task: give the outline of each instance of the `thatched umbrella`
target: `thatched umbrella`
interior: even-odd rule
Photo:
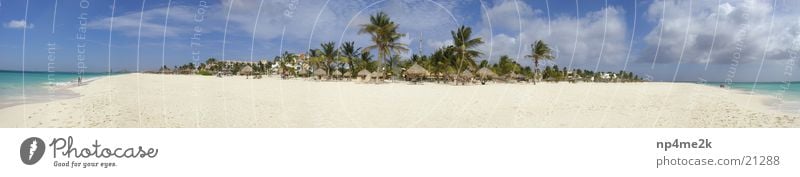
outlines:
[[[484,84],[487,82],[485,81],[489,79],[488,78],[496,77],[497,76],[494,72],[489,69],[485,67],[483,67],[477,71],[477,75],[480,76],[481,80],[481,83]]]
[[[304,77],[308,75],[308,70],[306,69],[300,69],[300,71],[298,71],[298,75],[303,76],[304,76]]]
[[[374,79],[373,81],[376,83],[383,78],[384,78],[384,73],[377,71],[373,72],[370,75],[371,78],[375,78]]]
[[[428,75],[428,71],[419,65],[415,63],[406,71],[406,75],[412,78],[415,78],[423,76]]]
[[[458,78],[462,81],[462,85],[467,84],[465,83],[474,77],[474,76],[469,70],[464,70],[460,75],[459,73]]]
[[[239,71],[239,74],[242,75],[249,75],[253,72],[253,68],[250,66],[248,65],[246,66]]]
[[[342,72],[338,71],[340,70],[335,70],[333,74],[333,76],[337,77],[341,77],[343,75]]]
[[[357,76],[363,78],[361,79],[366,79],[366,77],[367,77],[371,74],[368,70],[364,69],[363,69],[357,73]]]
[[[468,70],[464,70],[459,76],[462,78],[467,79],[472,79],[470,78],[474,77],[472,73]]]
[[[483,67],[477,71],[477,75],[483,78],[489,78],[496,75],[494,72],[489,69],[485,67]]]
[[[352,71],[348,71],[343,74],[343,75],[346,79],[347,77],[347,80],[351,80],[353,75],[351,72]]]
[[[312,73],[320,79],[325,76],[327,76],[327,75],[326,71],[320,68],[317,69]]]

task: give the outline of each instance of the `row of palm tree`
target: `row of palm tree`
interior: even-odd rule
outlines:
[[[549,46],[543,40],[538,40],[530,45],[530,53],[525,56],[533,61],[533,67],[524,67],[506,55],[500,56],[497,63],[491,65],[486,59],[476,64],[476,59],[482,57],[483,53],[476,48],[485,42],[479,37],[473,37],[471,28],[463,25],[450,33],[454,44],[440,47],[429,55],[414,55],[408,60],[404,60],[399,56],[409,50],[407,45],[398,41],[405,35],[398,32],[399,26],[383,11],[370,16],[370,23],[360,25],[359,34],[366,34],[370,36],[372,44],[362,48],[357,47],[353,41],[341,43],[337,48],[336,42],[327,42],[321,43],[319,48],[308,50],[306,61],[312,71],[322,68],[329,77],[337,70],[342,73],[350,72],[352,77],[359,71],[364,70],[385,75],[391,75],[393,79],[401,75],[402,70],[417,64],[430,72],[430,77],[438,82],[467,82],[458,78],[459,73],[468,72],[474,73],[481,68],[487,68],[500,76],[521,76],[535,84],[539,79],[557,80],[565,78],[565,74],[555,72],[548,66],[543,74],[539,69],[539,65],[543,61],[555,59]],[[298,75],[299,71],[294,68],[298,58],[297,54],[285,52],[280,56],[276,56],[274,60],[266,65],[252,66],[258,72],[269,73],[272,63],[277,63],[281,72]],[[225,66],[213,65],[216,60],[212,58],[204,64],[213,66],[205,69],[218,70]],[[629,73],[621,71],[621,76],[629,77],[633,80],[639,77]],[[377,59],[372,61],[372,50],[377,52]],[[204,68],[203,63],[199,68]]]

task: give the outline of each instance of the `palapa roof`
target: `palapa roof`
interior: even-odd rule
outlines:
[[[410,67],[406,72],[407,75],[412,76],[420,76],[427,75],[428,73],[428,71],[419,65],[415,63],[415,64]]]
[[[473,74],[468,70],[464,70],[460,75],[460,77],[467,78],[472,78],[473,76]]]
[[[356,74],[359,76],[367,76],[371,74],[368,70],[364,69],[363,69]]]
[[[351,72],[349,71],[348,71],[344,73],[343,76],[348,77],[352,76]]]
[[[252,67],[248,65],[248,66],[243,67],[239,72],[240,73],[249,73],[253,72],[253,68]]]
[[[315,70],[313,74],[317,76],[325,76],[328,74],[325,72],[326,71],[320,68],[319,68]]]
[[[482,68],[477,71],[477,75],[481,76],[482,77],[493,77],[497,75],[492,71],[489,69],[485,67]]]
[[[333,75],[337,76],[341,76],[342,74],[339,70],[335,70],[333,74]]]

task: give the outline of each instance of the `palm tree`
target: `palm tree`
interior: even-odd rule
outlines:
[[[538,40],[535,44],[531,44],[531,54],[525,56],[532,59],[534,64],[534,75],[533,84],[537,83],[535,82],[538,76],[539,71],[538,67],[540,59],[541,60],[553,60],[556,58],[551,54],[551,50],[546,43],[545,44],[542,40]]]
[[[515,64],[512,59],[508,56],[506,55],[502,55],[499,60],[497,65],[496,72],[498,75],[502,76],[506,76],[506,75],[511,73],[514,72]]]
[[[219,70],[219,66],[216,65],[217,61],[216,59],[212,57],[213,58],[208,58],[205,63],[207,65],[211,65],[210,70],[214,71],[218,71]]]
[[[206,60],[206,64],[211,64],[216,63],[216,59],[212,57],[213,58],[209,58]]]
[[[359,60],[357,60],[358,71],[365,69],[373,71],[375,71],[375,70],[374,66],[371,66],[372,60],[372,56],[370,52],[368,51],[363,51],[360,55]]]
[[[392,21],[385,12],[379,12],[375,15],[370,15],[370,24],[362,24],[359,34],[369,33],[374,44],[363,49],[368,50],[376,49],[378,52],[378,69],[383,73],[382,61],[387,60],[391,53],[400,53],[408,51],[406,44],[396,42],[405,35],[396,32],[399,26]]]
[[[473,39],[471,37],[471,28],[462,25],[457,31],[450,31],[454,42],[455,50],[458,59],[457,62],[457,73],[462,72],[464,65],[468,65],[471,67],[475,67],[475,62],[473,58],[478,57],[483,54],[481,52],[473,49],[474,48],[483,43],[481,37]]]
[[[296,54],[285,51],[279,59],[280,59],[279,66],[279,70],[283,71],[283,72],[278,74],[283,75],[296,75],[295,69],[297,56]]]
[[[489,67],[489,62],[486,60],[481,60],[481,61],[478,67],[479,68]]]
[[[325,59],[324,58],[322,55],[322,51],[319,49],[310,49],[308,53],[308,61],[310,68],[307,68],[307,71],[312,72],[318,68],[321,68],[323,64]]]
[[[431,56],[431,72],[438,77],[439,76],[445,76],[440,78],[437,82],[442,79],[446,78],[450,74],[456,73],[455,68],[452,67],[456,64],[455,59],[455,47],[451,46],[447,46],[437,49]]]
[[[332,75],[332,64],[339,55],[339,51],[334,47],[336,43],[332,42],[327,42],[329,43],[322,43],[321,46],[322,55],[324,59],[325,68],[329,77]]]
[[[354,63],[353,61],[359,57],[359,55],[361,48],[356,48],[353,41],[349,42],[345,42],[341,45],[339,50],[342,54],[347,60],[345,62],[348,66],[351,73],[355,73],[357,72],[354,67]]]

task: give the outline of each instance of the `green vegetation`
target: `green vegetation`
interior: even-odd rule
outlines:
[[[393,55],[408,51],[406,44],[400,43],[397,41],[405,35],[397,32],[399,26],[392,21],[386,13],[382,12],[379,12],[375,15],[370,15],[370,24],[362,24],[359,34],[369,34],[374,44],[363,48],[368,51],[375,49],[378,53],[378,72],[387,72],[383,65],[383,61],[390,61],[389,55]],[[395,66],[391,63],[389,66],[390,70]]]
[[[200,75],[207,76],[211,76],[214,74],[210,71],[205,70],[202,70],[198,71],[199,76]]]
[[[450,31],[453,39],[455,48],[454,48],[457,60],[456,73],[462,73],[463,69],[470,68],[470,70],[477,70],[476,65],[474,58],[480,57],[482,54],[481,52],[474,49],[479,45],[484,43],[480,38],[471,39],[471,28],[462,25],[457,31]]]
[[[418,76],[423,73],[420,79],[444,83],[451,82],[465,84],[474,80],[470,76],[479,76],[482,83],[488,80],[525,82],[547,81],[552,82],[566,81],[571,82],[638,82],[643,80],[632,72],[623,71],[613,72],[598,72],[581,69],[571,69],[554,65],[545,65],[543,71],[539,69],[540,62],[556,60],[551,49],[545,41],[539,39],[530,45],[530,53],[524,57],[532,61],[533,66],[524,66],[519,63],[520,59],[516,59],[506,55],[499,56],[494,63],[486,59],[475,62],[484,54],[476,48],[484,43],[481,37],[472,37],[472,28],[463,25],[451,32],[453,44],[440,47],[428,55],[415,54],[405,60],[400,54],[408,51],[407,45],[398,41],[404,35],[398,32],[399,25],[393,22],[386,13],[380,12],[370,16],[370,23],[360,25],[359,34],[370,35],[372,44],[362,48],[356,46],[354,41],[344,42],[338,47],[335,42],[321,43],[319,47],[300,54],[291,53],[287,51],[270,61],[262,60],[252,62],[230,61],[220,61],[212,57],[196,66],[194,62],[171,68],[164,66],[159,69],[159,73],[213,75],[222,75],[239,74],[243,67],[250,66],[255,74],[278,74],[284,77],[310,77],[313,71],[320,69],[330,78],[336,73],[349,73],[349,77],[357,77],[357,73],[364,70],[374,73],[381,73],[380,77],[390,76],[394,79],[404,77],[405,71],[416,64],[420,66],[415,69]],[[372,50],[377,51],[377,58],[373,60]]]
[[[534,77],[533,82],[535,85],[535,81],[538,79],[539,73],[539,61],[542,60],[553,60],[556,58],[555,57],[551,55],[551,50],[548,45],[541,40],[537,40],[535,44],[531,44],[531,54],[526,56],[532,59],[534,64]]]

